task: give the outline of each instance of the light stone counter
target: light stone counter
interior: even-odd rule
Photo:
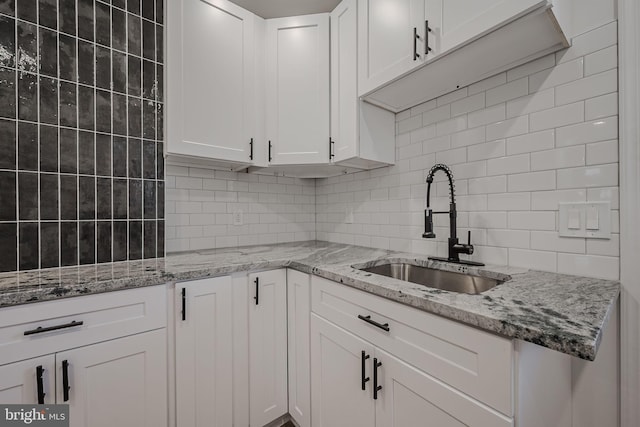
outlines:
[[[426,256],[316,241],[212,250],[171,255],[164,259],[126,262],[93,266],[59,268],[34,272],[0,274],[0,307],[54,299],[225,275],[236,272],[286,267],[322,277],[504,336],[527,341],[587,360],[594,360],[606,324],[620,293],[619,282],[496,266],[472,267],[429,261]],[[498,286],[479,295],[460,294],[426,287],[357,270],[351,266],[371,266],[389,259],[408,260],[414,264],[502,279],[511,278]]]

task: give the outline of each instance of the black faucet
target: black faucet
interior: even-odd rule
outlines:
[[[471,231],[468,232],[468,244],[459,243],[457,236],[457,215],[455,199],[455,187],[452,173],[448,166],[441,164],[436,164],[430,170],[426,180],[427,184],[425,219],[425,231],[422,236],[424,238],[435,238],[436,236],[433,230],[433,214],[449,214],[450,222],[450,236],[448,240],[448,258],[429,257],[429,259],[475,266],[484,266],[484,264],[472,261],[462,260],[458,257],[460,253],[472,255],[475,249],[471,243]],[[442,211],[434,212],[430,207],[430,192],[434,174],[439,171],[443,171],[447,176],[449,182],[450,194],[450,207],[449,211]]]

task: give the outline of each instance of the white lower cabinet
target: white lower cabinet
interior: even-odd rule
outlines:
[[[177,425],[181,427],[193,427],[200,426],[223,427],[232,426],[232,363],[233,359],[232,336],[231,278],[227,276],[184,283],[176,286],[180,309],[177,314],[175,339],[176,345],[176,407]]]
[[[371,362],[374,349],[371,344],[313,314],[311,318],[311,352],[312,421],[313,427],[334,427],[339,426],[362,427],[373,427],[375,423],[374,401],[371,394]]]
[[[310,346],[310,275],[290,269],[287,272],[287,301],[288,323],[288,391],[289,399],[288,406],[290,415],[297,423],[299,427],[307,427],[311,426]]]
[[[53,391],[55,386],[55,355],[48,355],[41,357],[35,358],[2,366],[0,366],[0,401],[4,404],[49,404],[55,402],[55,395]]]
[[[161,427],[167,425],[167,362],[166,287],[153,287],[5,308],[0,313],[0,402],[22,404],[69,404],[70,427]]]
[[[127,427],[155,427],[167,425],[167,393],[166,330],[162,329],[67,351],[56,354],[56,402],[69,404],[71,427],[110,427],[114,426]],[[68,387],[65,391],[65,381],[68,381]]]
[[[248,276],[251,299],[249,303],[249,376],[250,426],[263,426],[288,413],[287,377],[287,292],[286,269],[280,269],[251,274]]]

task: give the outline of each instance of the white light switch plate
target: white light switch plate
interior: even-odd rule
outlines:
[[[580,203],[559,203],[559,235],[562,237],[574,237],[604,239],[610,239],[611,231],[611,211],[610,202],[584,202]]]

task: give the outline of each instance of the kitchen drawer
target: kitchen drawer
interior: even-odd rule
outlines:
[[[312,311],[436,378],[503,413],[509,417],[513,416],[512,388],[513,384],[513,341],[435,315],[312,275]],[[382,325],[387,324],[388,331],[360,319],[358,316],[370,316],[370,320]]]
[[[144,288],[112,292],[4,308],[0,309],[0,365],[103,341],[164,327],[167,321],[166,286],[154,286]],[[59,326],[68,326],[64,328],[38,332],[37,328],[55,328]],[[83,324],[74,326],[74,322]]]

